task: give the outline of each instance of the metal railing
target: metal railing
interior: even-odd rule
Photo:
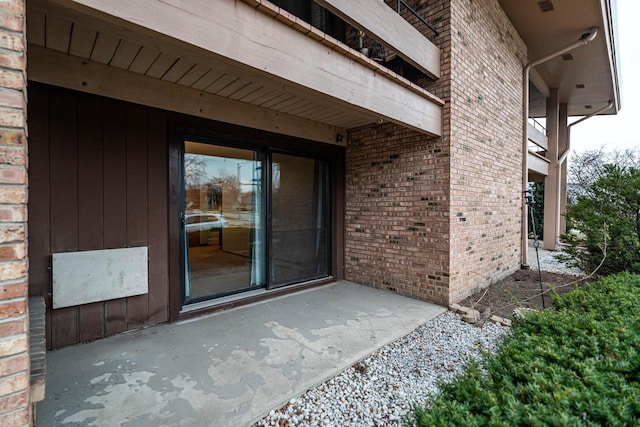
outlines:
[[[410,6],[403,0],[397,0],[397,13],[401,15],[401,6],[404,5],[407,10],[408,10],[419,20],[437,36],[439,35],[439,32],[430,24],[425,20]]]
[[[546,149],[533,141],[529,139],[528,142],[528,151],[535,153],[544,157],[546,157]],[[547,134],[547,129],[538,121],[532,117],[528,117],[528,123],[541,133],[546,136]]]
[[[547,131],[545,127],[533,117],[529,117],[528,120],[529,124],[531,124],[534,128],[538,130],[546,136],[547,135]]]

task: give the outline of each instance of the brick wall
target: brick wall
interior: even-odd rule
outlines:
[[[446,101],[444,113],[444,137],[434,138],[390,123],[349,130],[346,154],[345,259],[345,278],[353,281],[446,305],[448,301],[450,260],[449,255],[449,124],[450,36],[449,13],[445,0],[430,2],[416,0],[410,4],[440,32],[437,38],[432,33],[428,36],[441,50],[441,78],[434,82],[424,78],[418,83]],[[418,27],[423,34],[428,34],[429,30]]]
[[[414,22],[441,50],[441,78],[435,82],[424,78],[419,84],[446,101],[443,110],[443,138],[431,138],[392,124],[377,125],[350,130],[346,158],[346,194],[345,273],[347,279],[442,304],[457,301],[513,271],[519,266],[520,211],[522,70],[526,49],[496,0],[414,0],[410,4],[440,32],[437,37]]]
[[[374,126],[350,131],[346,158],[345,255],[345,278],[352,281],[447,305],[449,278],[449,189],[449,162],[446,142],[441,138],[431,138],[393,124]]]
[[[25,114],[25,69],[24,2],[20,0],[1,0],[0,5],[0,425],[7,427],[29,425],[29,372],[27,300],[26,201],[27,197]]]
[[[451,154],[451,266],[450,299],[456,302],[512,272],[520,266],[520,236],[522,153],[521,146],[522,122],[522,71],[526,57],[526,48],[496,0],[452,0],[451,5],[452,49],[451,120],[450,150]]]

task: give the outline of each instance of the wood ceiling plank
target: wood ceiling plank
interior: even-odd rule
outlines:
[[[87,26],[80,23],[75,23],[74,26],[69,49],[69,54],[85,58],[90,58],[97,36],[97,31]]]
[[[239,90],[235,92],[229,96],[230,99],[239,100],[259,90],[265,86],[261,83],[257,82],[251,82],[251,83]]]
[[[123,40],[118,46],[109,65],[119,68],[124,69],[129,69],[141,48],[141,45],[138,43],[132,42],[128,40]]]
[[[251,93],[240,99],[240,101],[248,103],[252,103],[259,99],[260,98],[268,94],[274,93],[277,91],[271,87],[267,86],[265,86]]]
[[[114,55],[121,39],[111,33],[99,32],[97,36],[91,56],[91,60],[106,64],[110,62]]]
[[[142,47],[131,64],[128,70],[141,74],[145,74],[160,55],[161,52],[157,49],[144,45]]]
[[[213,83],[224,75],[224,73],[216,69],[212,69],[204,75],[193,84],[190,86],[194,89],[199,90],[204,90]]]
[[[201,64],[197,64],[189,70],[186,74],[177,81],[177,83],[186,86],[190,87],[191,86],[200,79],[207,73],[212,69],[209,66]]]
[[[72,27],[73,25],[71,21],[55,16],[47,16],[46,21],[46,46],[51,49],[65,53],[68,53],[71,36]]]
[[[272,106],[284,101],[288,100],[294,96],[294,95],[284,92],[279,95],[260,104],[256,104],[258,105],[265,108],[269,108]]]
[[[28,38],[29,42],[41,46],[45,46],[46,36],[46,16],[44,11],[37,10],[33,11],[30,10],[27,21],[27,30]]]
[[[154,62],[151,66],[146,73],[147,76],[156,78],[160,78],[177,62],[179,58],[172,54],[169,54],[163,51]]]
[[[238,91],[246,87],[252,83],[244,79],[239,79],[221,90],[217,92],[217,95],[225,97],[228,97]]]
[[[346,134],[345,129],[339,128],[235,101],[154,78],[65,54],[30,44],[30,78],[39,82],[135,103],[210,119],[331,144],[336,144],[336,133]]]
[[[229,85],[235,82],[240,79],[235,75],[225,74],[210,85],[204,89],[205,91],[210,93],[214,93],[214,94],[218,92]]]
[[[295,96],[291,96],[289,99],[279,102],[276,104],[270,105],[268,108],[279,111],[282,111],[282,109],[297,103],[298,103],[301,99]]]
[[[322,113],[324,111],[326,111],[326,105],[316,104],[315,104],[301,112],[297,112],[295,115],[299,117],[310,118]]]
[[[163,80],[175,83],[180,79],[190,70],[196,65],[193,61],[181,57],[178,60],[162,77]]]
[[[279,109],[279,111],[287,113],[303,108],[312,104],[314,103],[308,99],[298,98],[298,100],[294,103],[287,106]]]

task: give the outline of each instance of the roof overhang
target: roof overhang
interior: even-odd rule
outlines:
[[[568,104],[568,115],[573,116],[587,115],[613,101],[613,106],[602,114],[616,114],[621,107],[620,90],[620,66],[617,43],[616,0],[499,0],[502,7],[528,48],[528,60],[533,61],[576,41],[593,27],[599,27],[598,36],[591,42],[576,48],[570,52],[571,59],[558,56],[534,68],[537,78],[531,81],[540,90],[532,94],[532,101],[530,105],[530,115],[536,117],[545,117],[544,93],[550,88],[559,88],[560,102]]]
[[[265,0],[252,1],[114,0],[30,0],[27,7],[28,75],[31,80],[167,110],[325,143],[345,146],[348,129],[385,122],[393,122],[427,135],[438,136],[442,134],[442,108],[444,101],[347,45],[318,30]],[[387,7],[384,11],[395,18],[395,12]]]

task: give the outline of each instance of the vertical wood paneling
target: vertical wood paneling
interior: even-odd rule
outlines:
[[[78,241],[78,251],[103,249],[103,121],[102,98],[86,94],[78,94]],[[79,307],[79,325],[80,341],[94,340],[103,336],[103,302],[83,305]]]
[[[31,82],[29,87],[30,151],[30,257],[31,291],[33,295],[46,295],[51,292],[51,276],[49,268],[52,253],[145,246],[149,247],[149,293],[145,295],[48,311],[48,348],[55,348],[166,321],[169,317],[169,271],[168,186],[169,172],[166,112],[110,99]]]
[[[29,201],[28,206],[29,218],[28,227],[29,249],[29,295],[36,296],[44,296],[47,306],[51,306],[50,289],[50,253],[49,190],[49,107],[48,88],[43,85],[31,82],[28,87],[29,101],[28,106],[29,128],[29,179],[31,183],[38,183],[29,187]],[[51,318],[49,310],[45,324],[47,348],[51,349]]]
[[[148,118],[148,167],[149,171],[148,188],[148,235],[149,257],[149,324],[164,322],[168,320],[169,281],[167,260],[168,248],[168,155],[166,114],[157,110],[150,110]]]
[[[127,188],[126,161],[126,103],[109,99],[104,99],[104,144],[103,148],[104,158],[104,207],[103,234],[104,248],[109,249],[126,247],[127,241],[126,227],[127,219],[127,203],[126,192]],[[110,335],[127,330],[126,307],[126,299],[118,299],[105,302],[105,334]]]
[[[182,203],[182,160],[181,156],[183,143],[181,136],[173,118],[169,118],[168,133],[169,171],[168,175],[169,179],[168,186],[169,191],[168,198],[168,235],[169,239],[168,246],[169,257],[168,261],[170,290],[169,299],[169,310],[170,320],[174,321],[178,320],[182,302],[180,289],[181,285],[181,262],[180,241],[182,237],[182,231],[178,224],[180,224],[180,203]]]
[[[52,87],[50,91],[50,123],[54,124],[50,129],[50,204],[51,236],[51,253],[76,251],[78,247],[78,232],[77,153],[77,134],[76,127],[77,111],[76,96],[72,92]],[[52,311],[51,323],[52,335],[52,347],[58,347],[78,342],[78,307],[70,307]]]
[[[148,135],[147,122],[147,108],[139,105],[128,104],[126,109],[127,115],[126,127],[127,147],[127,163],[126,167],[127,185],[127,247],[134,247],[147,245],[148,227],[147,222],[148,206],[147,193],[148,189],[147,170],[148,155],[147,150],[147,139]],[[128,298],[127,309],[128,329],[140,327],[148,324],[149,310],[149,299],[148,294]]]
[[[30,83],[28,88],[30,99],[28,104],[29,130],[29,181],[39,184],[29,188],[29,202],[28,206],[29,214],[28,230],[29,240],[29,294],[37,296],[46,296],[49,291],[50,274],[49,270],[50,260],[49,188],[49,139],[48,106],[48,88],[40,84]]]

